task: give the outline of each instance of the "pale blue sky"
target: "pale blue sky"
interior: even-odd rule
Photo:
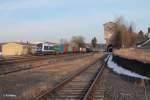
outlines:
[[[150,25],[150,15],[149,11],[150,7],[150,0],[0,0],[0,33],[1,39],[0,37],[0,42],[11,41],[26,41],[28,40],[37,41],[41,40],[46,41],[60,42],[58,41],[62,38],[70,39],[73,36],[81,35],[84,36],[86,41],[88,42],[90,41],[92,37],[96,36],[98,38],[99,42],[104,42],[103,31],[103,24],[106,22],[114,20],[117,16],[123,16],[128,22],[132,21],[131,22],[135,23],[136,29],[137,32],[141,29],[145,32],[147,32],[147,29]]]

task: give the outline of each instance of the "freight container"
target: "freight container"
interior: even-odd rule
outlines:
[[[68,48],[68,53],[72,53],[73,51],[73,49],[70,45]]]
[[[86,53],[86,48],[80,48],[80,53]]]
[[[68,49],[69,45],[67,44],[65,44],[64,47],[64,54],[67,54],[68,53]]]
[[[82,52],[82,48],[80,46],[79,50],[81,54]]]
[[[73,47],[73,53],[78,53],[78,49],[75,47]]]
[[[60,44],[60,49],[59,53],[62,54],[64,53],[64,44]]]
[[[60,45],[55,45],[54,48],[56,54],[59,54],[60,52]]]
[[[57,54],[63,54],[64,52],[64,44],[58,44],[60,45],[56,45],[55,44],[54,49]]]
[[[86,53],[86,48],[83,48],[83,53]]]

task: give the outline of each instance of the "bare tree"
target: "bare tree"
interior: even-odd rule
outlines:
[[[116,48],[121,48],[122,44],[122,34],[119,30],[118,32],[114,33],[112,39],[112,45]]]
[[[137,36],[137,43],[139,43],[143,41],[144,41],[145,37],[143,32],[144,31],[140,30]]]
[[[97,38],[95,36],[91,41],[92,47],[95,48],[97,47]]]
[[[73,44],[77,47],[79,48],[80,47],[85,47],[85,45],[84,38],[81,36],[74,36],[73,38],[72,36],[71,43]]]
[[[60,39],[60,43],[63,44],[67,44],[68,43],[67,39]]]
[[[125,22],[123,19],[123,17],[119,17],[115,22],[115,32],[112,37],[112,43],[114,47],[119,48],[124,47],[122,48],[127,48],[135,45],[136,43],[137,35],[134,31],[133,24],[131,24],[128,28],[128,24],[127,26]]]
[[[115,48],[121,48],[123,45],[124,41],[123,36],[124,38],[124,34],[126,31],[126,25],[125,27],[123,17],[118,17],[115,21],[115,28],[114,26],[115,30],[114,28],[115,31],[113,35],[111,40],[112,44]]]
[[[126,25],[127,29],[127,30],[124,34],[124,38],[123,36],[124,41],[124,45],[126,48],[131,47],[135,45],[136,45],[137,37],[137,35],[134,31],[133,25],[132,23],[128,28]]]

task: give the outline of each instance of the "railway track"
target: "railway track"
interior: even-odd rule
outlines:
[[[35,100],[103,100],[104,96],[104,91],[106,91],[102,88],[96,88],[98,83],[100,82],[103,74],[104,68],[105,70],[105,65],[107,61],[102,63],[98,60],[92,64],[85,68],[70,76],[62,82],[52,89],[48,89],[47,91],[43,92],[39,95],[36,97],[32,99]],[[107,59],[108,60],[109,56]]]
[[[75,55],[77,56],[70,55],[56,56],[49,57],[51,56],[47,57],[43,58],[44,59],[40,58],[39,58],[32,60],[28,58],[28,60],[26,61],[22,61],[28,63],[27,61],[29,60],[30,62],[33,61],[38,61],[46,59],[47,59],[51,60],[46,63],[42,64],[42,63],[38,65],[34,65],[30,64],[26,66],[21,67],[13,66],[15,67],[11,66],[11,68],[6,68],[6,66],[4,66],[4,71],[2,70],[2,66],[0,70],[0,75],[4,75],[11,74],[16,72],[28,70],[41,67],[46,66],[52,63],[54,63],[58,61],[62,61],[62,60],[66,61],[74,59],[82,58],[83,57],[89,56],[92,54],[87,54],[83,55]],[[20,63],[22,62],[21,60]],[[15,63],[14,61],[13,63]]]
[[[9,58],[10,59],[4,59],[0,60],[0,64],[2,65],[9,64],[20,63],[30,61],[34,61],[39,60],[46,59],[50,58],[48,59],[55,58],[56,58],[68,56],[73,56],[71,55],[47,55],[45,56],[25,56],[21,57],[21,56]]]

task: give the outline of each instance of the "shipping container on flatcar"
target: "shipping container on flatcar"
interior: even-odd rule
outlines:
[[[67,54],[68,53],[68,49],[69,45],[67,44],[65,44],[64,47],[64,54]]]
[[[85,53],[86,52],[86,48],[80,47],[80,53]]]
[[[60,49],[59,53],[62,54],[64,53],[64,44],[60,44]]]
[[[60,45],[55,45],[54,48],[56,54],[59,54],[60,52]]]
[[[55,49],[56,54],[63,54],[64,52],[64,44],[59,44],[54,46],[54,51]]]
[[[74,54],[79,52],[77,48],[75,47],[73,47],[73,52]]]
[[[68,53],[73,53],[73,49],[70,45],[68,48]]]
[[[86,53],[86,48],[81,49],[83,50],[83,53]]]
[[[79,51],[80,49],[80,53],[84,53],[84,50],[83,49],[85,48],[81,47],[80,47]]]

